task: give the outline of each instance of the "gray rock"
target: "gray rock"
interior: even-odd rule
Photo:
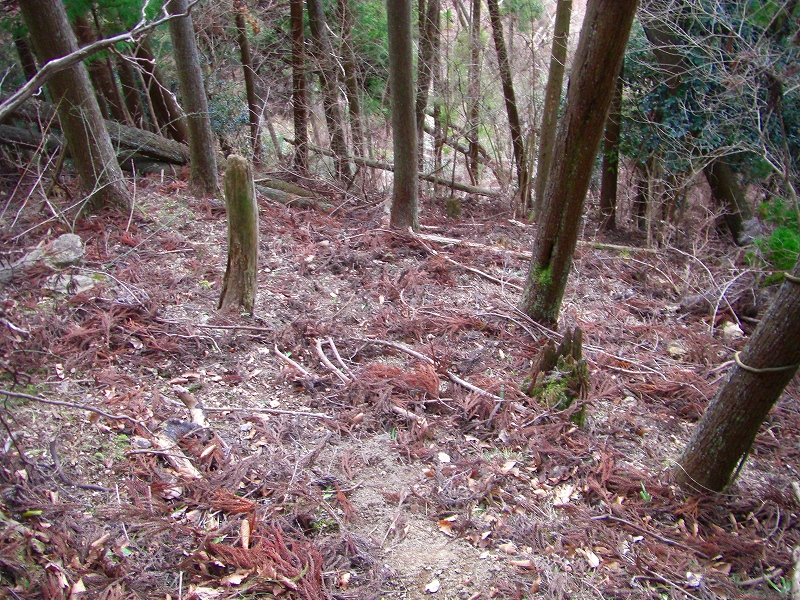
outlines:
[[[63,234],[46,247],[45,247],[42,258],[47,265],[55,269],[59,269],[78,264],[85,253],[84,247],[81,238],[75,234]]]

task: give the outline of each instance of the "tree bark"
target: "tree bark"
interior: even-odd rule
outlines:
[[[533,245],[532,257],[520,309],[536,322],[552,325],[556,323],[571,267],[586,195],[608,112],[638,0],[595,0],[588,3],[569,83],[565,112],[559,127],[553,154],[552,168],[543,199],[540,223]]]
[[[75,165],[82,190],[88,195],[87,201],[91,208],[96,209],[109,205],[128,210],[132,200],[114,151],[85,67],[79,64],[53,75],[48,84],[51,96],[57,105],[63,132]],[[63,3],[59,0],[20,0],[19,5],[24,19],[29,29],[40,64],[78,50],[76,38],[69,24]]]
[[[700,491],[723,491],[746,458],[765,418],[797,371],[800,360],[800,283],[800,260],[783,284],[766,314],[761,321],[695,428],[674,472],[677,481],[684,489]]]
[[[89,61],[88,70],[98,96],[98,101],[102,99],[101,110],[103,105],[107,106],[108,114],[104,114],[105,118],[112,119],[129,126],[133,124],[130,116],[127,112],[116,82],[113,71],[108,62],[98,57],[95,57]],[[85,46],[98,40],[97,35],[91,23],[84,16],[80,16],[75,19],[75,31],[80,45]]]
[[[419,0],[419,38],[417,92],[415,106],[416,125],[417,129],[418,159],[419,169],[423,171],[424,157],[424,134],[425,120],[430,86],[437,68],[438,68],[440,36],[440,17],[441,7],[440,0],[423,0]]]
[[[247,160],[240,156],[233,155],[228,158],[228,164],[224,180],[226,205],[228,224],[228,259],[218,308],[227,312],[237,311],[242,309],[249,314],[253,314],[257,285],[258,249],[259,243],[258,212],[252,168]]]
[[[145,117],[145,110],[141,98],[135,70],[127,57],[120,56],[117,60],[117,72],[119,76],[122,90],[123,100],[132,119],[134,126],[143,129],[149,128],[148,123]]]
[[[341,28],[342,66],[350,120],[353,148],[356,156],[365,156],[365,145],[359,93],[358,68],[352,44],[353,15],[349,0],[338,0],[337,5]]]
[[[349,159],[349,151],[344,133],[344,121],[339,101],[339,93],[337,83],[336,71],[333,60],[333,49],[328,34],[326,18],[321,0],[308,0],[307,5],[311,32],[316,44],[317,52],[317,57],[320,63],[320,82],[322,90],[325,117],[330,137],[330,144],[336,156],[335,160],[337,177],[347,180],[352,179],[352,166]]]
[[[558,116],[566,61],[568,40],[571,16],[572,0],[558,0],[557,5],[554,35],[548,78],[545,94],[545,102],[540,134],[534,197],[536,216],[541,212],[544,194],[547,186],[553,154],[558,124]]]
[[[473,0],[471,6],[470,37],[470,62],[468,70],[468,100],[469,106],[466,129],[468,145],[470,150],[467,162],[467,167],[472,185],[477,185],[479,181],[478,157],[480,106],[481,47],[480,25],[482,0]]]
[[[517,178],[523,212],[527,213],[530,209],[527,162],[522,132],[509,60],[506,48],[499,8],[497,0],[488,0],[488,5],[498,63],[502,85],[514,156],[517,172]]]
[[[251,139],[251,146],[254,165],[260,164],[262,156],[262,146],[260,138],[260,115],[261,109],[256,89],[255,75],[252,65],[252,60],[247,33],[245,15],[245,6],[241,0],[237,0],[234,4],[235,16],[235,22],[246,91]]]
[[[603,144],[603,155],[601,189],[600,195],[601,231],[612,231],[616,229],[616,214],[619,162],[619,145],[621,125],[621,115],[623,84],[622,66],[617,79],[617,84],[606,123]]]
[[[189,136],[185,118],[175,98],[166,87],[162,76],[149,43],[146,39],[139,41],[136,47],[135,57],[138,63],[142,68],[142,74],[149,99],[152,106],[157,129],[164,132],[178,142],[188,145]]]
[[[21,66],[27,82],[37,74],[37,68],[35,59],[29,43],[27,37],[17,31],[14,37],[14,42],[20,61]]]
[[[308,162],[308,122],[306,92],[305,57],[305,42],[303,18],[303,0],[290,0],[290,15],[292,62],[292,99],[294,132],[296,143],[294,158],[295,168],[302,173],[307,172]]]
[[[752,217],[751,211],[743,190],[737,179],[734,171],[724,159],[715,158],[704,169],[704,173],[711,189],[715,201],[725,209],[724,220],[736,244],[740,245],[747,241],[742,239],[744,232],[744,222]]]
[[[214,138],[211,128],[207,102],[191,14],[169,21],[169,28],[174,50],[174,56],[181,94],[186,111],[189,137],[189,147],[191,156],[189,186],[192,191],[200,195],[215,195],[219,193],[219,186]],[[166,6],[169,13],[173,15],[187,13],[187,0],[169,0]]]
[[[394,182],[389,224],[393,227],[405,229],[410,227],[415,231],[419,229],[418,210],[417,138],[416,129],[414,77],[413,73],[412,0],[386,0],[388,22],[392,24],[389,28],[388,35],[394,164]]]

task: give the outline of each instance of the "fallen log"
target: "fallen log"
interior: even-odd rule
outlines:
[[[419,173],[418,178],[459,191],[471,194],[493,197],[497,196],[499,192],[441,178],[431,174]],[[392,164],[377,161],[361,157],[353,156],[348,159],[359,165],[393,172],[394,168]],[[333,151],[310,144],[307,146],[311,151],[331,157],[335,156]],[[295,145],[294,139],[283,138],[288,144]]]
[[[186,164],[189,160],[189,151],[187,146],[148,131],[123,125],[113,121],[106,120],[105,124],[114,145],[117,149],[118,159],[122,162],[131,158],[142,157],[157,161],[179,165]],[[27,104],[19,107],[12,112],[11,117],[22,121],[38,123],[42,122],[51,123],[53,128],[59,128],[57,113],[53,104],[42,102]],[[19,129],[4,124],[1,128]],[[7,137],[0,137],[0,141],[6,141]],[[9,143],[21,143],[10,139]],[[31,143],[29,137],[25,144]],[[28,132],[32,136],[36,137],[32,132]]]

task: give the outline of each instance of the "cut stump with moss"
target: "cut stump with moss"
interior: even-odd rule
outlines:
[[[257,286],[258,240],[258,214],[252,168],[248,160],[240,156],[231,156],[228,160],[228,166],[224,180],[224,188],[228,225],[228,259],[218,308],[226,312],[233,312],[241,310],[249,314],[253,314]]]
[[[526,380],[523,388],[526,394],[538,400],[540,404],[553,411],[569,411],[570,420],[582,427],[585,417],[585,406],[582,401],[586,398],[589,381],[588,366],[582,356],[582,332],[580,328],[567,330],[561,343],[557,348],[551,340],[542,348]],[[580,401],[580,406],[573,406],[576,399]]]

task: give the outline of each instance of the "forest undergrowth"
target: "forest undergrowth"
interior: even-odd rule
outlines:
[[[464,598],[788,598],[794,548],[800,546],[798,464],[800,449],[799,387],[794,381],[767,420],[738,479],[724,495],[687,495],[671,484],[669,473],[692,428],[765,308],[769,292],[744,250],[725,241],[709,216],[690,212],[682,234],[666,247],[650,250],[638,230],[599,236],[587,221],[565,300],[560,328],[581,327],[590,381],[569,408],[546,406],[523,393],[532,363],[546,343],[562,336],[529,321],[517,309],[534,227],[513,219],[498,199],[465,199],[460,219],[447,218],[443,200],[423,202],[421,234],[388,230],[382,197],[354,198],[318,183],[318,201],[282,204],[260,195],[261,256],[255,315],[223,315],[216,311],[227,251],[223,203],[189,197],[181,180],[152,176],[138,180],[133,214],[106,212],[74,223],[86,251],[81,263],[61,275],[82,277],[53,292],[52,268],[36,263],[0,287],[0,377],[6,394],[0,407],[0,598]],[[70,230],[57,218],[41,226],[50,209],[32,197],[24,207],[8,203],[17,223],[1,239],[8,262]]]

